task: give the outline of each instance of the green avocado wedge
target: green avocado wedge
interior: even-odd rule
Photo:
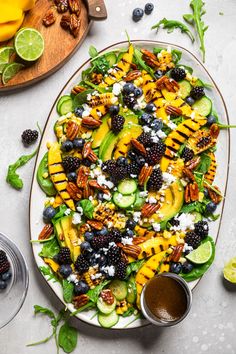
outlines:
[[[48,153],[46,153],[43,157],[38,167],[37,174],[37,181],[40,187],[47,196],[55,196],[57,192],[56,191],[52,182],[49,176],[48,165]],[[43,177],[47,172],[48,176],[49,177],[45,178]]]

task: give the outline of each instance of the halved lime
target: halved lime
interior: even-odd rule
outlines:
[[[9,62],[11,56],[15,51],[13,47],[3,47],[1,48],[0,49],[0,74],[2,73],[4,68]]]
[[[224,278],[230,282],[232,283],[236,283],[236,257],[234,257],[226,264],[223,270]]]
[[[187,259],[196,264],[203,264],[207,262],[211,257],[212,253],[212,245],[210,241],[207,241],[199,246],[198,248],[189,253],[186,257]]]
[[[14,63],[7,64],[4,69],[2,75],[2,81],[4,85],[18,73],[24,66],[23,64],[12,62]]]
[[[33,28],[24,28],[17,32],[17,33],[15,37],[14,44],[17,55],[23,60],[31,62],[36,60],[40,58],[40,57],[43,53],[44,49],[44,41],[43,37],[40,32]]]

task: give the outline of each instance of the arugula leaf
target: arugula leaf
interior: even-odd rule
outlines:
[[[40,251],[39,256],[43,257],[50,258],[52,259],[57,253],[58,255],[60,248],[57,240],[55,237],[49,241],[44,243],[41,252]]]
[[[53,282],[59,282],[59,279],[57,277],[52,271],[49,267],[45,266],[40,266],[39,269],[43,275],[48,277],[47,281],[48,280],[49,281],[53,279]]]
[[[87,95],[92,93],[93,91],[94,93],[94,89],[89,89],[87,90],[77,94],[73,99],[73,108],[76,108],[83,105],[85,103],[87,103]]]
[[[73,292],[74,288],[73,283],[68,282],[66,279],[63,279],[62,285],[63,289],[63,297],[66,303],[71,303],[73,296]]]
[[[155,78],[155,76],[153,70],[146,64],[142,58],[142,54],[140,50],[136,48],[134,50],[134,57],[137,63],[141,68],[145,70],[154,78]]]
[[[179,62],[182,56],[182,52],[176,49],[172,49],[174,50],[171,50],[172,58],[173,62],[176,64]]]
[[[192,42],[195,40],[193,35],[189,28],[183,23],[179,21],[175,20],[169,20],[165,18],[164,18],[158,22],[158,23],[151,27],[151,29],[158,29],[161,27],[168,30],[166,31],[169,33],[175,31],[173,30],[179,28],[180,29],[182,33],[186,33],[188,35]]]
[[[98,299],[100,293],[103,288],[111,282],[109,280],[105,280],[105,281],[97,285],[94,289],[90,289],[87,293],[88,296],[91,302],[96,303]]]
[[[180,67],[185,69],[185,71],[188,71],[191,75],[193,73],[193,69],[190,67],[186,65],[180,64],[178,64],[177,67]]]
[[[87,199],[84,199],[80,201],[80,204],[83,210],[83,213],[87,218],[92,219],[93,217],[94,207],[91,201]]]
[[[137,272],[142,266],[145,262],[144,258],[143,260],[142,258],[141,260],[133,262],[128,264],[126,274],[127,272],[127,276],[128,276],[133,272]]]
[[[104,75],[105,74],[106,74],[110,67],[110,65],[105,56],[103,55],[96,58],[97,59],[92,59],[92,72],[100,73]]]
[[[89,54],[91,58],[95,58],[98,54],[98,53],[97,49],[93,46],[91,45],[89,48]]]
[[[200,49],[202,53],[203,61],[204,63],[205,61],[205,50],[204,37],[205,33],[209,26],[205,26],[204,22],[202,21],[202,17],[206,12],[203,8],[205,3],[201,0],[192,0],[190,4],[191,9],[192,7],[193,14],[188,14],[183,16],[184,20],[188,23],[193,24],[196,26],[196,30],[197,30],[200,42]]]
[[[77,340],[78,334],[76,328],[72,327],[66,322],[60,327],[58,338],[59,345],[64,351],[66,353],[70,353],[75,349],[77,344]]]
[[[22,155],[15,163],[8,166],[8,170],[6,178],[6,182],[10,184],[11,186],[17,190],[21,190],[23,187],[23,182],[19,175],[19,174],[16,173],[17,169],[23,166],[37,154],[38,148],[31,154],[27,155]]]
[[[53,218],[52,219],[52,223],[55,224],[60,218],[64,217],[64,214],[67,209],[67,207],[64,203],[63,205],[60,205],[57,210],[57,212]]]
[[[35,314],[40,313],[44,314],[51,318],[55,318],[55,316],[52,310],[49,309],[41,306],[39,305],[34,305],[34,312]]]
[[[198,212],[202,214],[204,214],[205,210],[205,206],[204,204],[197,201],[195,202],[184,205],[180,211],[180,213],[189,213],[194,211]]]
[[[210,156],[207,156],[209,155],[203,153],[203,154],[200,155],[200,157],[201,159],[199,164],[196,170],[199,172],[203,174],[207,173],[207,172],[209,169],[211,164],[211,160]]]
[[[122,314],[122,317],[129,317],[130,316],[134,313],[135,309],[134,307],[130,307],[129,309]]]

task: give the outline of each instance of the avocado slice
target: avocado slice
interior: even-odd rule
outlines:
[[[93,136],[92,134],[93,141],[92,146],[93,150],[95,148],[97,148],[102,145],[101,144],[104,138],[108,133],[110,129],[109,128],[108,124],[108,120],[110,117],[108,114],[102,118],[102,123],[98,129],[94,131]]]
[[[66,216],[60,219],[61,225],[62,230],[66,247],[70,248],[72,260],[75,261],[80,253],[80,247],[78,243],[78,230],[73,226],[72,221],[72,216],[68,215],[70,216]]]
[[[54,224],[54,228],[56,232],[56,236],[59,244],[61,248],[62,247],[65,247],[66,245],[65,243],[63,230],[61,225],[61,221],[59,220]]]
[[[104,138],[101,145],[100,144],[99,153],[99,158],[103,161],[105,161],[111,159],[112,153],[118,139],[118,136],[111,132],[109,132],[105,138],[104,136]]]
[[[174,196],[174,204],[172,205],[173,211],[172,217],[178,213],[181,209],[183,205],[184,197],[184,189],[182,184],[178,179],[177,181],[171,184],[170,187]]]

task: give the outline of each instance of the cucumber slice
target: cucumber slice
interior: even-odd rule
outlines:
[[[114,202],[118,207],[126,209],[127,208],[134,204],[135,200],[136,199],[135,194],[129,195],[125,195],[127,196],[120,194],[122,193],[116,192],[115,192],[113,196],[113,200]]]
[[[109,62],[110,67],[111,67],[116,63],[117,59],[116,55],[114,54],[116,53],[109,53],[105,55],[106,60]]]
[[[135,280],[132,276],[128,282],[127,287],[127,293],[128,291],[126,298],[129,303],[134,304],[136,302],[137,292],[136,286],[135,284]]]
[[[127,285],[125,281],[117,280],[113,280],[109,285],[109,287],[117,300],[120,301],[125,299],[127,295]]]
[[[106,328],[110,328],[117,324],[118,320],[119,322],[119,317],[115,310],[108,315],[105,315],[101,313],[98,314],[98,321],[102,327]]]
[[[67,98],[69,99],[63,101],[60,106],[59,109],[59,113],[61,116],[73,111],[73,102],[71,98]]]
[[[178,82],[180,88],[179,89],[179,90],[181,94],[181,98],[185,99],[185,98],[189,96],[192,88],[190,83],[186,80],[181,80],[183,81]]]
[[[194,109],[196,109],[199,114],[205,117],[206,116],[207,116],[211,113],[212,107],[212,102],[208,97],[204,96],[193,104],[192,107]]]
[[[58,114],[60,114],[60,110],[61,104],[65,101],[69,99],[71,99],[70,95],[65,95],[63,96],[58,100],[56,108]]]
[[[100,296],[97,301],[97,306],[100,312],[106,315],[109,314],[115,309],[116,305],[116,300],[114,300],[113,304],[110,305],[105,302]]]
[[[197,222],[202,220],[202,215],[198,212],[195,211],[195,212],[190,213],[195,217],[194,222],[194,223],[198,223]]]
[[[125,195],[129,195],[134,193],[137,189],[137,184],[134,180],[130,179],[126,179],[121,182],[120,182],[118,186],[118,190],[121,194]]]

